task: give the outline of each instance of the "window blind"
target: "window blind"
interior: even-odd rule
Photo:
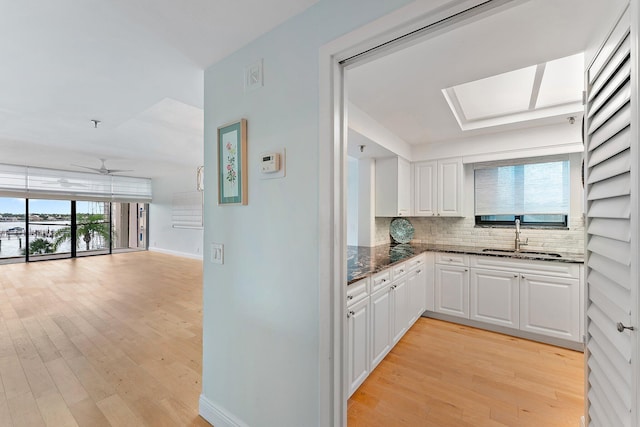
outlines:
[[[0,196],[16,197],[37,199],[90,200],[103,201],[150,202],[152,197],[151,179],[145,178],[128,177],[59,170],[24,166],[0,164]]]
[[[203,193],[199,191],[178,193],[173,194],[172,203],[172,224],[174,228],[203,228]]]
[[[569,215],[570,187],[569,160],[550,162],[489,167],[474,170],[475,194],[475,216],[503,215],[529,215],[544,214]]]

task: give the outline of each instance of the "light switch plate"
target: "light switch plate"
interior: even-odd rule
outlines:
[[[212,243],[211,246],[211,262],[217,264],[223,264],[224,262],[224,244]]]
[[[245,93],[259,88],[263,86],[263,63],[262,59],[261,59],[251,64],[244,68],[244,84]]]

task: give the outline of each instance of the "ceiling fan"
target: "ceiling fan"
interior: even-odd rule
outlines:
[[[126,172],[130,172],[134,171],[132,170],[108,169],[105,165],[106,159],[102,158],[101,159],[101,167],[99,168],[90,167],[81,165],[73,164],[73,166],[79,167],[91,170],[99,173],[103,175],[109,175],[115,173]]]
[[[54,181],[45,181],[41,183],[41,185],[45,185],[58,186],[66,188],[77,187],[87,187],[87,185],[80,183],[69,181],[68,179],[64,178],[60,178]]]

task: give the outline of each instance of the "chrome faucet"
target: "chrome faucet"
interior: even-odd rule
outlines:
[[[528,238],[524,241],[526,242],[521,242],[520,235],[520,219],[516,219],[515,222],[515,252],[519,252],[521,248],[521,246],[526,245],[528,245]]]

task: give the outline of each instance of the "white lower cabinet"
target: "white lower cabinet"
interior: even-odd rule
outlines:
[[[434,311],[458,317],[469,318],[469,268],[464,266],[436,264],[435,269],[435,306]]]
[[[471,268],[470,273],[470,319],[512,328],[519,328],[520,302],[519,273],[510,271],[499,271]]]
[[[575,341],[580,341],[580,319],[579,306],[580,298],[579,279],[575,278],[555,277],[531,274],[522,274],[520,278],[521,305],[520,310],[520,329],[527,331]]]
[[[370,303],[371,307],[371,346],[372,350],[371,357],[371,369],[374,369],[390,350],[392,345],[393,305],[391,283],[372,294]]]
[[[369,374],[370,370],[370,357],[369,353],[370,349],[369,341],[370,337],[370,308],[369,299],[367,298],[347,308],[348,340],[348,365],[349,397],[359,387]]]
[[[347,289],[347,309],[348,377],[349,397],[353,394],[371,372],[382,360],[422,314],[433,298],[427,294],[433,283],[433,254],[421,254],[399,264],[379,272],[368,278],[349,285]]]
[[[432,311],[469,320],[566,340],[581,343],[581,310],[582,280],[580,264],[554,261],[526,260],[506,257],[472,256],[466,258],[458,254],[436,254],[435,275],[435,305]]]
[[[408,320],[409,325],[413,324],[424,312],[426,310],[427,298],[427,271],[423,264],[410,273],[407,279],[407,310],[409,319]]]
[[[409,318],[408,303],[408,288],[406,279],[402,278],[394,283],[391,287],[392,293],[391,297],[392,297],[393,324],[392,329],[393,333],[392,340],[392,345],[395,345],[403,336],[411,325],[408,322]]]

